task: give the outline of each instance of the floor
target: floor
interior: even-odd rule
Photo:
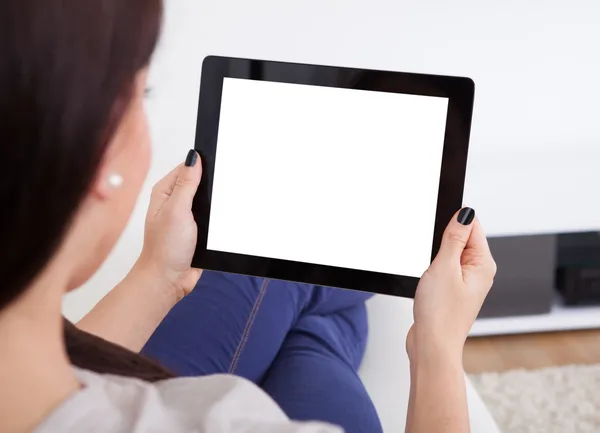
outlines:
[[[566,332],[490,337],[481,337],[469,339],[465,348],[464,365],[467,373],[474,374],[491,371],[499,372],[521,368],[531,369],[572,364],[600,364],[600,330],[589,331]]]

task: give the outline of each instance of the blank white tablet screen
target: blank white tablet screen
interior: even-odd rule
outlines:
[[[448,105],[446,98],[225,78],[223,86],[207,249],[211,250],[416,277],[420,277],[430,263]]]

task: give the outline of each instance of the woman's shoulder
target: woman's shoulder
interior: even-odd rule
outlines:
[[[152,384],[135,379],[111,375],[102,375],[83,370],[75,370],[83,389],[59,406],[34,433],[97,431],[112,433],[155,431],[169,431],[173,433],[203,432],[212,433],[236,433],[235,425],[243,428],[245,432],[251,432],[248,427],[255,426],[257,432],[280,431],[311,433],[327,433],[339,431],[331,427],[316,423],[302,424],[293,424],[272,399],[259,388],[247,380],[229,375],[217,375],[195,378],[179,378],[166,380]]]

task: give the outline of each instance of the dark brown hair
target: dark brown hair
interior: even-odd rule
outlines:
[[[104,152],[132,97],[136,76],[149,62],[159,36],[162,16],[162,0],[2,0],[0,4],[0,231],[0,309],[4,308],[18,297],[41,271],[56,251],[97,171]],[[80,352],[79,364],[84,367],[86,356],[97,359],[108,343],[94,340],[68,326],[66,332],[75,338],[70,347]],[[121,356],[137,356],[124,351]]]
[[[64,329],[66,345],[71,363],[75,366],[99,373],[111,374],[132,377],[151,382],[174,377],[174,375],[158,364],[140,355],[133,353],[126,349],[95,336],[78,329],[76,326],[65,320]]]

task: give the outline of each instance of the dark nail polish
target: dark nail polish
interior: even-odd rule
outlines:
[[[185,166],[190,167],[196,166],[194,165],[196,164],[198,157],[198,155],[196,151],[192,149],[188,153],[185,162]]]
[[[466,207],[460,210],[457,218],[459,223],[463,225],[470,225],[473,221],[475,217],[475,210],[471,208],[467,207]]]

